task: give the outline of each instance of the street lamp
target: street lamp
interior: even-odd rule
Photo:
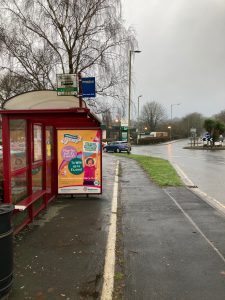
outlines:
[[[171,121],[172,123],[173,113],[172,115],[173,107],[173,106],[177,105],[178,106],[182,103],[177,103],[175,104],[171,104]]]
[[[130,118],[131,102],[131,61],[132,53],[139,53],[142,51],[138,50],[129,50],[129,83],[128,100],[128,130],[127,139],[129,144],[130,140]]]
[[[139,117],[139,100],[142,96],[143,95],[139,95],[138,98],[138,123],[137,130],[138,128],[137,133],[137,145],[139,142],[139,130],[140,132],[139,128],[140,130]]]
[[[171,104],[171,124],[172,126],[173,112],[173,106],[177,106],[176,105],[178,106],[182,103],[178,103],[174,104]],[[167,127],[170,128],[170,141],[172,138],[172,127],[171,126]]]
[[[168,126],[168,128],[170,131],[170,141],[171,139],[171,126]]]

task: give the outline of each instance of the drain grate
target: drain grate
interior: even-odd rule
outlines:
[[[198,186],[194,185],[187,185],[188,188],[198,188]]]

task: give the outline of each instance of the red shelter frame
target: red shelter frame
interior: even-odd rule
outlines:
[[[101,130],[101,123],[96,116],[94,116],[88,108],[80,107],[79,108],[59,109],[48,109],[6,110],[0,110],[2,118],[2,133],[3,155],[3,203],[11,203],[15,205],[14,216],[14,221],[15,233],[19,232],[22,228],[32,221],[38,213],[47,207],[48,203],[56,197],[58,192],[57,179],[58,172],[57,157],[57,130],[73,129],[80,130]],[[20,121],[24,124],[26,147],[25,163],[20,161],[20,157],[16,157],[21,166],[14,166],[12,160],[12,145],[10,127],[13,123],[14,129]],[[22,193],[20,199],[14,199],[13,191],[16,190],[20,191],[21,188]],[[48,144],[51,138],[50,155],[46,144],[46,140]],[[39,142],[35,142],[36,135]],[[102,174],[101,176],[101,187],[102,185]],[[14,187],[14,181],[16,182]],[[101,136],[100,141],[101,146]]]

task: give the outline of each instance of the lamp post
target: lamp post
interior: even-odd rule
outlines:
[[[137,133],[137,145],[139,142],[139,133],[140,129],[139,114],[139,100],[142,96],[143,95],[139,95],[138,98],[138,123],[137,130],[138,128]]]
[[[170,140],[172,140],[172,127],[173,113],[173,106],[174,106],[178,105],[176,106],[180,105],[180,103],[176,103],[176,104],[171,104],[171,126],[168,127],[169,128],[170,127]]]
[[[120,121],[118,117],[115,119],[115,121],[116,127],[115,127],[117,138],[117,140],[121,140],[121,130]]]
[[[168,128],[170,132],[170,141],[171,139],[171,126],[168,126]]]
[[[129,144],[130,140],[130,118],[131,102],[131,61],[132,53],[139,53],[142,51],[138,50],[129,50],[129,83],[128,100],[128,125],[127,140]]]
[[[181,104],[182,103],[178,103],[174,104],[171,104],[171,121],[172,123],[173,113],[172,115],[173,110],[173,106],[177,105],[177,106]]]

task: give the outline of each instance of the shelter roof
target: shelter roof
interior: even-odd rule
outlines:
[[[75,96],[58,96],[56,91],[52,90],[39,90],[37,91],[32,91],[17,95],[8,99],[3,105],[3,109],[8,110],[22,110],[53,109],[60,109],[79,108],[79,98]],[[82,99],[82,107],[86,109],[86,104]]]

